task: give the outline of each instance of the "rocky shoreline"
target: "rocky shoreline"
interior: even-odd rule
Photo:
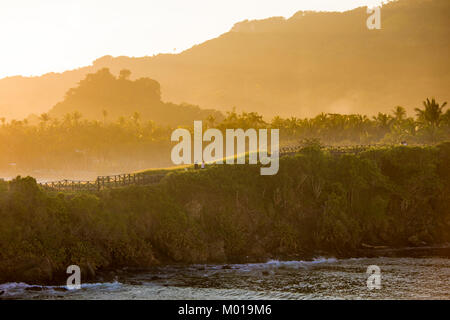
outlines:
[[[319,252],[314,255],[301,256],[296,254],[290,255],[266,257],[258,259],[253,258],[241,259],[237,261],[225,261],[214,263],[203,263],[195,264],[177,263],[166,261],[162,263],[158,261],[154,264],[143,267],[128,267],[126,266],[105,268],[95,271],[91,265],[87,264],[81,267],[82,271],[82,282],[93,283],[100,283],[120,281],[124,278],[128,278],[133,274],[146,272],[155,267],[163,268],[176,265],[181,266],[198,265],[199,269],[204,265],[221,265],[221,269],[231,269],[233,264],[264,263],[271,260],[286,261],[312,261],[318,257],[335,258],[339,259],[358,258],[403,257],[407,258],[438,257],[450,258],[450,243],[438,246],[401,247],[395,248],[385,247],[381,248],[377,247],[372,248],[362,247],[351,254],[347,255],[334,255],[324,252]],[[31,285],[25,290],[36,291],[43,290],[43,286],[55,286],[55,290],[66,291],[65,285],[68,275],[63,272],[52,272],[48,259],[42,266],[33,265],[23,274],[27,276],[19,278],[13,277],[10,282],[23,282]]]

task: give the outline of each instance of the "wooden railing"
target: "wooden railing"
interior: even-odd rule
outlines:
[[[108,176],[100,176],[94,181],[87,181],[65,180],[50,182],[40,183],[43,188],[50,191],[70,192],[87,191],[96,191],[133,185],[146,185],[159,183],[166,174],[136,173],[132,173],[130,174],[124,174]],[[347,154],[357,154],[372,147],[385,147],[388,145],[355,145],[351,146],[324,146],[320,148],[329,152],[334,155]],[[287,146],[280,149],[280,155],[283,156],[296,154],[304,148],[304,146],[297,145],[295,146]]]
[[[94,181],[63,180],[59,181],[40,183],[40,184],[45,190],[52,191],[68,192],[91,191],[96,191],[133,185],[147,185],[157,183],[166,175],[164,174],[134,173],[129,174],[124,174],[108,176],[100,176]]]
[[[335,155],[344,154],[357,154],[361,152],[365,151],[373,147],[388,147],[392,145],[378,144],[372,144],[370,145],[361,145],[339,146],[322,146],[321,149]],[[280,155],[292,155],[298,153],[305,147],[297,145],[295,146],[287,146],[280,148]]]

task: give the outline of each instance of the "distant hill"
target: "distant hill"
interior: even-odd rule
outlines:
[[[138,58],[106,56],[95,61],[92,66],[58,74],[54,73],[32,78],[14,77],[0,80],[0,114],[9,117],[25,116],[31,112],[37,113],[46,111],[64,98],[64,93],[87,74],[106,67],[116,75],[124,68],[132,71],[132,78],[149,77],[161,83],[164,101],[179,103],[186,101],[207,108],[228,110],[235,106],[238,111],[257,111],[266,116],[310,116],[322,112],[358,113],[373,114],[380,111],[387,112],[397,105],[402,105],[411,113],[425,97],[434,96],[439,100],[450,100],[450,0],[401,0],[385,4],[381,10],[382,30],[369,30],[365,27],[368,16],[364,7],[342,13],[330,12],[299,12],[289,19],[274,18],[258,21],[246,21],[236,24],[230,32],[175,55],[169,54]]]
[[[68,90],[63,101],[59,102],[48,113],[53,118],[63,118],[66,114],[78,112],[85,118],[108,121],[117,121],[120,117],[129,118],[134,116],[141,120],[153,120],[159,125],[192,125],[193,120],[202,120],[211,115],[216,119],[220,121],[223,116],[220,112],[213,110],[204,110],[196,106],[185,104],[178,105],[161,101],[160,85],[157,81],[144,77],[133,81],[128,79],[132,72],[124,69],[117,78],[110,73],[109,69],[103,68],[95,73],[89,74],[75,87]]]

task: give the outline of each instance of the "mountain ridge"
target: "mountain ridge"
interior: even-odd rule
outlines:
[[[363,7],[343,12],[298,12],[288,19],[278,18],[237,22],[230,31],[177,54],[162,54],[137,58],[104,56],[94,61],[92,65],[60,73],[50,73],[40,77],[5,79],[0,79],[0,113],[10,118],[47,111],[63,98],[66,91],[77,84],[85,75],[106,67],[116,75],[123,69],[130,69],[134,78],[149,77],[161,83],[164,101],[178,103],[187,102],[205,108],[225,111],[235,107],[239,111],[256,111],[267,117],[276,115],[287,116],[312,116],[321,112],[336,113],[358,113],[373,114],[390,111],[395,105],[403,105],[410,113],[427,96],[434,96],[440,100],[448,100],[450,93],[450,65],[448,61],[450,54],[450,2],[443,0],[400,0],[384,5],[382,9],[382,29],[369,31],[365,26],[368,15]]]

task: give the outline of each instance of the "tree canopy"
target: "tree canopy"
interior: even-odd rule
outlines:
[[[121,117],[133,117],[139,113],[139,119],[154,121],[162,125],[173,125],[188,124],[195,120],[205,119],[210,115],[220,119],[222,114],[213,110],[203,110],[195,105],[166,103],[161,100],[161,91],[160,84],[156,81],[146,77],[130,80],[131,72],[125,69],[121,71],[118,77],[114,76],[107,67],[93,73],[87,74],[84,79],[79,82],[77,86],[68,90],[63,101],[59,102],[48,114],[52,117],[60,118],[69,113],[78,112],[85,118],[91,120],[114,121]]]

